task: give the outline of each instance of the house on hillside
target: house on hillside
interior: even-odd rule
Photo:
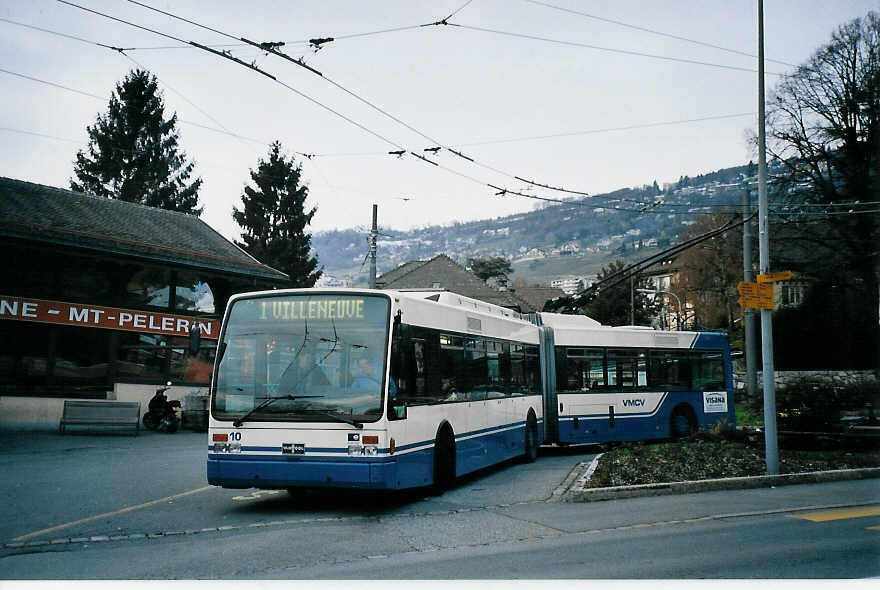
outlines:
[[[641,275],[649,278],[653,282],[653,287],[658,293],[655,297],[663,303],[655,323],[662,329],[675,329],[680,325],[679,329],[689,329],[694,327],[695,315],[695,310],[691,301],[681,301],[681,297],[677,296],[680,269],[675,256],[670,256],[647,268]],[[683,306],[682,310],[679,306]]]
[[[392,270],[385,273],[376,279],[376,286],[380,289],[435,289],[448,291],[511,309],[521,313],[527,313],[538,310],[537,308],[510,291],[499,291],[454,261],[448,255],[442,254],[425,261],[409,261]]]

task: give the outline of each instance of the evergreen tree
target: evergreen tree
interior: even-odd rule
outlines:
[[[317,268],[318,262],[317,257],[311,255],[311,235],[305,231],[317,209],[305,210],[305,201],[308,195],[308,187],[301,184],[301,166],[295,164],[293,157],[288,160],[281,152],[281,144],[277,140],[270,147],[268,160],[260,159],[257,171],[251,170],[250,175],[257,188],[245,187],[242,197],[243,209],[233,208],[233,219],[243,229],[242,242],[235,242],[260,261],[289,275],[292,287],[312,287],[324,272]]]
[[[487,258],[469,258],[468,263],[472,272],[484,281],[495,278],[500,285],[506,285],[508,282],[508,276],[512,271],[512,267],[510,261],[503,257],[491,257]]]
[[[177,113],[165,120],[164,102],[158,88],[157,79],[147,71],[138,69],[132,71],[119,83],[111,96],[107,113],[98,116],[95,125],[87,127],[89,142],[86,151],[78,150],[70,185],[72,190],[200,216],[202,211],[198,201],[198,192],[202,182],[201,178],[190,181],[194,165],[178,147]]]

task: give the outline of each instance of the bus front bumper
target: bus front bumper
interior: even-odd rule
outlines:
[[[207,479],[209,484],[229,488],[249,488],[274,489],[308,487],[349,487],[369,489],[394,489],[398,487],[396,476],[396,461],[392,459],[377,458],[373,459],[322,458],[214,455],[207,456]]]

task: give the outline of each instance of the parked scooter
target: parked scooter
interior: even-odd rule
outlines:
[[[181,404],[179,400],[168,400],[165,393],[171,386],[170,380],[165,386],[158,389],[148,405],[148,410],[144,415],[142,421],[144,425],[147,429],[170,433],[175,433],[180,427],[181,420],[178,414],[181,408]]]

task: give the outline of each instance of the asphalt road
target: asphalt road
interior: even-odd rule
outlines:
[[[442,496],[425,496],[422,490],[392,495],[335,491],[290,496],[285,492],[217,489],[204,482],[206,435],[188,432],[166,435],[147,432],[138,437],[7,433],[0,461],[0,492],[6,500],[0,507],[0,579],[525,579],[859,578],[880,576],[880,479],[582,503],[553,502],[553,493],[577,463],[592,460],[594,448],[545,450],[534,464],[511,462],[464,479]]]

